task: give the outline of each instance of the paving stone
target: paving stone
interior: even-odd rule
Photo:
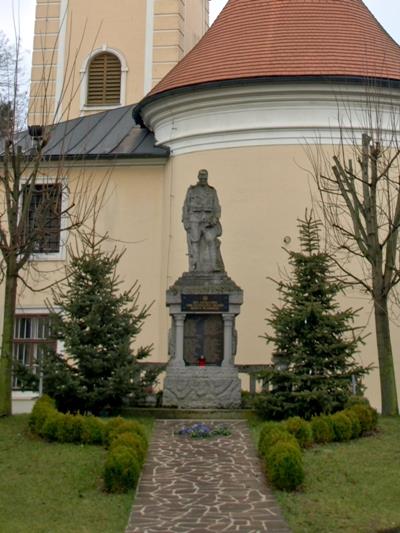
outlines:
[[[143,470],[126,533],[215,533],[219,532],[260,533],[265,532],[278,533],[288,533],[290,530],[283,518],[274,496],[266,483],[246,422],[242,420],[230,420],[226,422],[232,432],[232,436],[201,440],[196,440],[176,435],[176,431],[186,425],[193,425],[195,421],[173,420],[157,420],[146,464]],[[223,422],[209,421],[209,425],[218,425]]]

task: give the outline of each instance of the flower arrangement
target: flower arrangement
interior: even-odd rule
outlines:
[[[223,425],[212,427],[203,423],[196,423],[191,426],[185,426],[174,433],[180,436],[187,436],[193,439],[202,439],[214,437],[225,436],[231,436],[231,431],[227,426]]]

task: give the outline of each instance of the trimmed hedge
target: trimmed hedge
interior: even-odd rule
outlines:
[[[301,448],[311,447],[313,443],[324,444],[335,441],[344,442],[361,436],[376,430],[378,419],[377,411],[364,402],[353,402],[351,406],[344,410],[331,415],[322,415],[314,417],[308,422],[298,417],[293,417],[279,423],[274,421],[264,422],[261,426],[258,445],[259,455],[264,458],[267,476],[276,488],[289,491],[295,490],[302,484],[304,477]]]
[[[136,487],[145,458],[148,444],[146,433],[144,427],[136,421],[127,421],[120,417],[105,422],[93,416],[73,415],[69,413],[65,414],[58,412],[52,399],[45,395],[36,401],[29,419],[29,426],[31,431],[50,441],[89,444],[102,444],[109,448],[103,471],[103,476],[105,489],[110,492],[123,492]]]
[[[270,422],[265,422],[262,426],[258,446],[259,454],[265,459],[266,474],[274,486],[282,490],[286,490],[291,491],[296,489],[302,482],[304,478],[304,473],[301,450],[300,446],[295,436],[290,433],[282,423]]]
[[[268,449],[280,440],[289,440],[293,443],[293,439],[296,440],[285,428],[281,423],[273,422],[265,422],[261,428],[258,445],[258,448],[261,455],[264,456]]]
[[[304,479],[304,472],[302,454],[299,445],[286,441],[278,441],[268,450],[265,457],[267,470],[267,475],[275,487],[281,490],[292,491],[299,487],[302,483]]]
[[[292,417],[286,420],[284,423],[285,428],[296,438],[301,448],[308,448],[312,446],[313,442],[313,434],[311,424],[307,421],[301,418],[296,416],[297,417]]]
[[[310,423],[313,435],[314,442],[318,444],[325,444],[333,441],[334,437],[333,425],[329,417],[324,415],[320,415],[312,418]]]
[[[124,447],[129,449],[134,450],[141,465],[143,464],[145,459],[146,453],[146,445],[144,441],[137,435],[129,432],[125,432],[118,435],[112,442],[110,446],[110,452],[113,452],[116,448],[120,448]]]
[[[378,421],[378,414],[376,410],[372,408],[368,405],[359,403],[354,405],[349,409],[357,415],[359,419],[361,426],[361,430],[362,434],[368,433],[376,430]]]
[[[123,492],[135,488],[139,479],[141,468],[141,464],[134,450],[124,446],[119,446],[109,451],[104,467],[103,475],[105,487],[108,492]]]
[[[360,420],[357,414],[352,409],[348,408],[343,411],[344,414],[350,419],[351,423],[352,430],[352,434],[351,438],[355,439],[359,437],[360,437],[362,429],[361,430],[361,425]]]
[[[330,416],[333,424],[334,438],[335,441],[340,442],[349,441],[352,437],[352,423],[349,417],[348,417],[342,412],[338,412]]]

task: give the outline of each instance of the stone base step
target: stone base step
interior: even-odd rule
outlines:
[[[190,409],[168,408],[124,408],[121,414],[122,416],[143,417],[152,417],[158,419],[188,419],[211,420],[215,419],[219,420],[228,419],[247,419],[256,416],[254,410],[246,409]]]

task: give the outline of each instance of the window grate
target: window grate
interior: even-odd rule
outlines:
[[[31,194],[27,220],[25,229],[28,242],[34,239],[33,253],[58,253],[60,249],[61,217],[62,201],[62,188],[60,183],[50,184],[35,184]]]

